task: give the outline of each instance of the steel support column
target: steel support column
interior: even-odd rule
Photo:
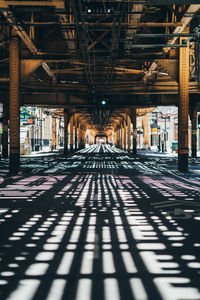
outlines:
[[[180,48],[179,53],[179,97],[178,120],[178,170],[181,172],[187,172],[188,170],[188,124],[189,102],[189,43],[188,41],[188,46],[185,48]],[[180,38],[180,43],[182,44],[184,39],[185,38]]]
[[[121,142],[120,138],[121,138],[120,132],[120,128],[118,128],[117,132],[118,136],[118,140],[117,147],[120,148],[121,146]]]
[[[61,143],[61,119],[59,119],[59,126],[58,139],[58,147],[60,147]]]
[[[73,133],[74,129],[73,131],[74,125],[74,115],[72,115],[70,121],[70,152],[73,152]]]
[[[137,153],[137,119],[136,108],[134,108],[131,112],[131,119],[133,126],[133,131],[132,146],[132,153],[135,154]]]
[[[193,107],[191,110],[191,121],[192,127],[191,142],[192,158],[196,158],[197,156],[197,111],[196,107]]]
[[[85,148],[85,132],[84,128],[82,128],[81,133],[81,147],[82,149]]]
[[[79,149],[78,148],[78,130],[77,117],[78,116],[74,115],[75,129],[75,150]]]
[[[2,138],[2,157],[4,158],[8,158],[8,124],[9,114],[9,110],[8,103],[4,103],[3,106],[3,116],[2,123],[3,127]]]
[[[69,151],[68,150],[68,128],[70,116],[68,110],[64,110],[64,155],[67,155]]]
[[[81,149],[82,143],[82,131],[80,122],[79,120],[78,129],[78,149]]]
[[[121,123],[121,127],[120,138],[120,148],[123,149],[123,120]]]
[[[124,146],[123,144],[124,147],[123,148],[126,152],[126,148],[127,136],[126,124],[127,126],[126,121],[126,120],[125,118],[123,124],[124,122],[124,138],[123,136],[124,140]]]
[[[56,149],[56,138],[57,128],[56,124],[57,126],[56,122],[56,118],[54,117],[52,117],[52,150]],[[39,124],[38,126],[38,128],[40,124],[38,123]]]
[[[143,140],[144,146],[147,148],[145,149],[149,149],[150,145],[150,124],[149,113],[148,113],[144,115],[143,118]]]
[[[10,54],[9,69],[10,75],[9,98],[9,102],[10,134],[10,160],[9,169],[11,173],[18,173],[20,166],[20,117],[19,94],[19,41],[17,36],[12,36],[10,42]]]
[[[117,147],[118,143],[118,133],[116,129],[115,134],[115,147]]]
[[[131,121],[129,116],[127,116],[127,150],[130,151],[131,141]]]

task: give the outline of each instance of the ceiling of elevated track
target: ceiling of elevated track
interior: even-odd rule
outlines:
[[[111,1],[83,0],[65,1],[61,0],[53,1],[2,1],[0,3],[0,75],[0,98],[2,102],[9,100],[9,43],[12,33],[18,35],[20,42],[20,105],[39,105],[47,107],[58,107],[67,109],[71,112],[83,115],[87,125],[102,113],[103,117],[99,122],[99,126],[108,125],[109,121],[117,118],[117,114],[129,113],[133,107],[140,108],[161,105],[178,105],[178,69],[179,37],[186,37],[190,42],[190,82],[189,87],[191,104],[199,104],[199,85],[195,77],[195,58],[194,45],[199,36],[200,4],[195,4],[195,1],[177,1]],[[106,106],[101,108],[101,99],[106,99]]]

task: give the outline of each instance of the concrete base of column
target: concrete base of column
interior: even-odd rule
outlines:
[[[20,155],[18,154],[10,154],[9,172],[12,174],[14,174],[18,173],[18,172],[20,168]]]
[[[180,154],[179,152],[178,159],[178,170],[183,173],[187,173],[188,171],[188,154]]]
[[[70,152],[73,152],[73,145],[70,145]]]

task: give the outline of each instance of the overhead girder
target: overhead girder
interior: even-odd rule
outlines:
[[[192,20],[196,12],[198,12],[200,8],[200,5],[190,5],[189,7],[180,21],[180,25],[176,26],[176,27],[173,32],[175,34],[181,34],[190,23]],[[145,75],[143,79],[145,81],[149,79],[154,71],[155,71],[158,65],[157,62],[153,62],[149,69],[148,73],[146,74]],[[176,36],[166,42],[169,45],[174,45],[176,42],[178,38]],[[163,48],[163,52],[165,53],[169,52],[170,48],[169,47],[167,48]],[[177,69],[177,73],[176,76],[173,72],[173,77],[178,78],[178,67]]]
[[[7,19],[7,23],[15,30],[29,51],[22,55],[20,63],[20,105],[39,105],[44,107],[61,108],[67,109],[72,114],[76,114],[82,125],[88,128],[94,127],[88,114],[95,108],[92,92],[98,95],[104,95],[109,98],[111,109],[109,129],[105,126],[104,130],[112,130],[117,127],[123,118],[130,113],[131,109],[137,108],[137,116],[146,114],[138,109],[144,107],[151,109],[158,105],[178,105],[177,62],[176,55],[172,59],[167,47],[161,54],[159,49],[152,51],[144,49],[149,45],[156,48],[158,38],[169,39],[166,43],[173,46],[179,36],[186,37],[182,31],[189,24],[200,7],[200,5],[190,5],[185,11],[182,18],[175,19],[171,22],[163,17],[158,23],[153,20],[153,7],[148,7],[151,14],[150,18],[145,17],[145,3],[142,4],[136,1],[123,2],[113,1],[120,10],[120,15],[117,9],[103,20],[101,15],[94,17],[83,13],[82,0],[72,1],[73,10],[66,7],[64,1],[0,1],[0,9]],[[66,49],[59,48],[52,51],[47,48],[52,43],[52,34],[47,38],[48,42],[42,50],[39,46],[41,41],[35,36],[28,33],[33,26],[35,31],[40,30],[48,34],[54,28],[59,28],[62,42],[64,36]],[[46,7],[48,14],[42,19],[24,17],[23,10],[25,2],[30,13],[32,7]],[[191,103],[198,105],[199,99],[194,95],[199,93],[199,83],[190,81],[189,85],[190,99]],[[136,49],[132,52],[125,50],[126,41],[133,43],[133,47],[141,47],[143,39],[147,42],[139,53]],[[1,76],[0,83],[4,90],[2,98],[7,94],[9,77]],[[190,38],[196,35],[191,32],[186,35]],[[153,35],[155,39],[155,44],[150,39]],[[167,28],[164,34],[162,28]],[[38,77],[42,74],[45,79]],[[19,18],[17,23],[15,15]],[[161,11],[160,4],[157,8]],[[116,116],[117,111],[121,116]],[[56,10],[52,10],[52,5]],[[58,7],[62,10],[57,11]]]
[[[53,94],[43,93],[39,93],[32,94],[29,93],[25,94],[20,94],[20,105],[39,106],[54,108],[64,107],[70,109],[78,110],[83,109],[88,109],[93,107],[87,99],[76,97],[78,96],[55,93]],[[116,101],[112,105],[112,109],[119,108],[125,109],[129,107],[148,107],[161,105],[166,106],[174,105],[178,105],[178,93],[173,94],[164,95],[156,94],[153,95],[153,101],[149,98],[144,100],[145,94],[141,95],[114,95]],[[190,94],[190,100],[192,104],[198,105],[200,102],[198,94]],[[4,96],[1,99],[2,102],[5,102]]]
[[[78,0],[78,5],[75,0],[71,2],[72,7],[76,23],[77,34],[79,38],[80,48],[80,50],[82,54],[85,65],[85,69],[87,76],[87,81],[89,89],[92,89],[93,84],[94,86],[93,78],[90,67],[90,59],[88,49],[88,33],[84,24],[84,19],[82,11],[82,5],[80,0]],[[81,22],[83,29],[82,27],[82,32],[79,24],[79,20]]]
[[[1,11],[4,16],[9,23],[11,27],[15,30],[16,33],[21,39],[33,55],[38,54],[38,50],[34,43],[22,26],[16,19],[13,13],[9,8],[7,4],[8,3],[5,3],[6,7]],[[55,80],[55,76],[50,69],[46,62],[41,62],[43,61],[37,59],[33,61],[28,61],[28,64],[26,61],[20,62],[21,66],[20,74],[21,76],[21,80],[24,77],[29,75],[34,71],[41,65],[46,72],[51,78]],[[3,5],[5,1],[1,1],[0,4],[1,6],[1,2],[3,2],[2,6]]]
[[[4,8],[3,9],[8,7],[9,6],[38,6],[42,7],[45,6],[50,7],[52,6],[58,9],[65,9],[65,2],[64,0],[48,1],[37,1],[31,0],[30,2],[24,1],[20,1],[10,0],[12,1],[5,0],[1,0],[0,3],[0,9]]]

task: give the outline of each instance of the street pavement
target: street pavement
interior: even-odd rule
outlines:
[[[141,152],[136,156],[107,145],[94,145],[66,157],[59,155],[28,157],[21,158],[21,171],[15,176],[8,175],[8,160],[0,160],[0,300],[6,300],[145,300],[200,300],[200,159],[189,159],[189,173],[183,174],[177,171],[177,157],[150,155]]]

